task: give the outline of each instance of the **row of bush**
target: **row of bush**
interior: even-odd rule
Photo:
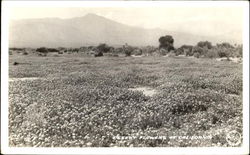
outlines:
[[[175,54],[178,55],[193,56],[198,58],[201,57],[215,58],[218,57],[242,57],[242,52],[243,48],[242,45],[237,45],[233,46],[228,43],[223,43],[215,45],[217,46],[212,46],[212,44],[210,42],[206,41],[204,42],[200,42],[195,46],[188,45],[184,45],[179,48],[176,51],[175,49]]]
[[[198,42],[196,46],[188,45],[184,45],[178,48],[174,48],[174,40],[171,36],[167,35],[167,36],[160,37],[159,42],[160,43],[159,47],[150,46],[140,47],[131,46],[126,44],[121,47],[113,47],[108,45],[104,43],[100,44],[97,46],[85,46],[78,48],[64,48],[66,47],[50,48],[42,47],[35,49],[39,56],[45,56],[49,53],[53,53],[54,52],[59,54],[70,53],[83,53],[95,56],[96,57],[103,56],[107,53],[106,55],[113,56],[117,56],[120,54],[124,54],[125,56],[138,55],[170,55],[179,56],[177,55],[193,56],[197,58],[202,57],[212,58],[225,57],[242,57],[242,52],[243,48],[242,45],[234,45],[234,46],[230,44],[225,42],[226,43],[216,44],[214,47],[211,42],[207,41],[202,41]],[[28,54],[25,48],[10,48],[10,55],[12,55],[12,51],[23,52],[24,56]]]

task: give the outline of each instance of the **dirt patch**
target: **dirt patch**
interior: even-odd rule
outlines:
[[[217,61],[230,61],[236,63],[242,63],[242,58],[237,58],[231,57],[227,58],[223,57],[224,58],[216,58]]]
[[[28,77],[24,78],[9,78],[9,82],[20,81],[29,81],[41,79],[42,78],[34,77]]]
[[[143,57],[143,55],[130,55],[133,57]]]
[[[231,56],[230,60],[235,63],[242,63],[242,58],[232,58]]]
[[[147,87],[139,87],[135,88],[129,88],[129,90],[134,91],[140,91],[146,96],[152,97],[153,96],[157,94],[157,91],[154,89]]]

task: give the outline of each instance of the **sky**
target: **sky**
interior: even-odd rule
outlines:
[[[204,7],[200,8],[196,7],[135,7],[94,7],[87,7],[61,8],[49,7],[45,8],[33,7],[26,7],[20,8],[12,8],[10,11],[10,19],[18,19],[41,18],[56,17],[64,19],[67,18],[80,17],[85,15],[89,13],[93,13],[116,21],[124,24],[134,26],[146,28],[158,28],[167,30],[172,31],[176,31],[189,33],[208,36],[215,36],[225,34],[231,35],[237,37],[241,37],[243,22],[243,12],[242,8],[238,7]]]

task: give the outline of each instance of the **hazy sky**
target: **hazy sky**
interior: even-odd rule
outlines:
[[[205,35],[219,35],[227,33],[233,35],[237,37],[241,36],[243,17],[243,12],[242,8],[238,7],[205,7],[201,8],[189,7],[166,7],[168,8],[160,7],[136,8],[95,8],[91,7],[87,8],[36,8],[15,8],[11,9],[10,16],[11,19],[43,18],[48,17],[70,18],[83,16],[88,13],[92,13],[109,18],[118,22],[133,26],[137,26],[145,28],[159,28],[171,31],[178,31],[196,34]]]

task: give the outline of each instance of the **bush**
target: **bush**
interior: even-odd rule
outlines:
[[[110,51],[111,51],[111,47],[107,46],[109,45],[103,44],[99,44],[96,48],[97,50],[101,52],[106,53]]]
[[[239,45],[236,49],[239,57],[240,57],[244,56],[242,55],[243,47],[242,45]]]
[[[170,52],[166,55],[169,57],[175,57],[176,55],[176,53],[172,51],[173,52]]]
[[[26,51],[21,54],[25,55],[28,55],[28,53]]]
[[[215,58],[219,57],[218,52],[216,49],[212,49],[208,50],[208,51],[204,56],[208,58]]]
[[[123,46],[123,50],[126,56],[131,56],[133,49],[133,47],[126,44]]]
[[[184,51],[180,48],[179,48],[175,50],[175,54],[176,56],[184,54]]]
[[[151,55],[157,51],[158,49],[156,47],[152,46],[147,46],[142,48],[143,53],[145,53],[147,55]]]
[[[48,50],[47,48],[48,52],[58,52],[60,51],[54,48],[48,48]]]
[[[96,52],[94,55],[95,57],[99,57],[103,56],[103,53],[99,51],[100,52]]]
[[[197,46],[203,48],[211,49],[212,47],[212,43],[208,41],[201,41],[197,43]]]
[[[114,53],[119,54],[123,53],[123,48],[119,47],[120,48],[115,48],[114,51]]]
[[[41,53],[46,54],[49,52],[47,48],[43,47],[36,49],[36,53],[37,52]]]
[[[200,56],[200,54],[198,53],[194,53],[194,57],[199,58]]]
[[[162,47],[159,51],[160,55],[163,55],[164,56],[168,54],[168,50],[167,50],[163,48]]]
[[[185,55],[188,56],[193,56],[193,54],[194,54],[192,50],[184,50]]]
[[[14,62],[13,65],[19,65],[19,63],[18,62]]]
[[[125,55],[127,56],[131,56],[131,51],[127,50],[125,50]]]
[[[47,54],[39,53],[38,52],[38,56],[45,56],[43,57],[47,56]]]
[[[224,49],[217,49],[218,51],[218,56],[221,57],[228,57],[229,55],[229,53]]]
[[[224,42],[225,43],[217,44],[215,45],[219,48],[226,48],[227,49],[234,48],[230,43]]]
[[[18,51],[24,51],[26,49],[24,48],[9,48],[9,50]]]
[[[140,49],[135,49],[133,52],[134,55],[142,55],[142,50]]]

